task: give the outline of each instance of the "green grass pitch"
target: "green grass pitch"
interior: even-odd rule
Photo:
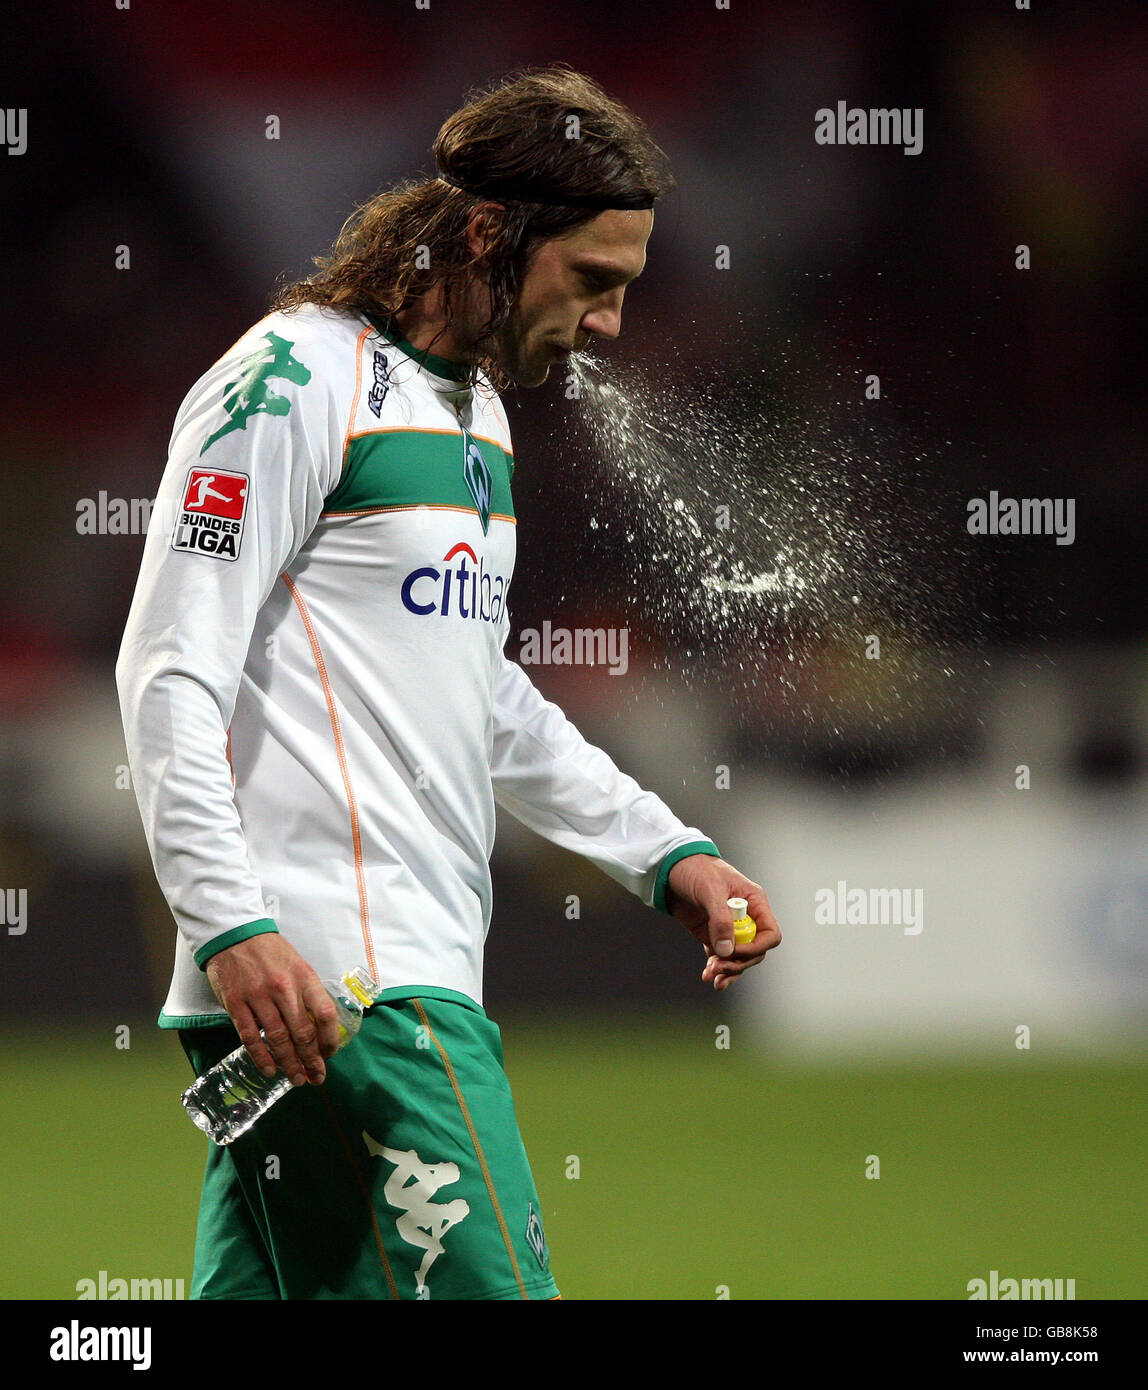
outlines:
[[[502,1018],[507,1064],[540,1195],[553,1268],[564,1297],[574,1300],[712,1300],[726,1289],[731,1299],[967,1299],[967,1282],[996,1269],[1002,1277],[1074,1277],[1077,1299],[1143,1299],[1148,1293],[1148,1172],[1143,1155],[1148,1069],[1140,1063],[1045,1064],[1022,1052],[1003,1066],[835,1069],[773,1064],[744,1046],[718,1051],[705,1023],[558,1017],[547,1022]],[[190,1079],[177,1039],[142,1022],[132,1026],[130,1049],[116,1049],[114,1025],[61,1037],[6,1034],[0,1064],[0,1111],[5,1119],[6,1229],[0,1291],[4,1299],[74,1299],[81,1278],[190,1278],[195,1211],[206,1142],[182,1113],[177,1096]],[[880,1160],[880,1178],[866,1178],[870,1155]]]

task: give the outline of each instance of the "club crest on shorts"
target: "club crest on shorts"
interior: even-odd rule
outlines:
[[[171,548],[176,551],[209,555],[217,559],[235,560],[238,556],[243,534],[249,490],[249,476],[243,473],[193,467],[189,471],[182,500],[173,530]]]
[[[541,1268],[545,1270],[547,1259],[547,1247],[541,1219],[536,1210],[532,1201],[528,1209],[528,1216],[525,1232],[525,1237]]]

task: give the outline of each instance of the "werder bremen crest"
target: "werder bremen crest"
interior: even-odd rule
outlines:
[[[532,1201],[528,1209],[528,1218],[525,1231],[526,1240],[541,1268],[546,1270],[548,1256],[547,1245],[540,1217]]]
[[[258,348],[241,361],[239,380],[228,383],[224,391],[223,405],[230,419],[204,442],[200,456],[216,441],[233,430],[246,428],[247,421],[256,414],[265,413],[279,416],[286,415],[292,406],[288,397],[275,394],[268,385],[269,378],[281,378],[299,385],[308,384],[312,372],[290,354],[294,344],[269,331],[264,336],[268,346]]]
[[[488,532],[493,485],[491,473],[478,445],[468,431],[463,427],[464,458],[463,473],[469,491],[478,510],[484,534]]]

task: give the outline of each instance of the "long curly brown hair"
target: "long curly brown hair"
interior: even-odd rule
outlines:
[[[524,200],[530,194],[549,200],[598,198],[629,202],[660,197],[675,186],[667,158],[635,114],[609,98],[594,80],[563,64],[522,70],[468,94],[466,104],[443,123],[432,149],[439,173],[470,188],[515,187],[524,197],[496,199],[504,209],[482,262],[490,284],[491,314],[479,337],[483,342],[506,322],[531,257],[540,244],[598,216],[598,210]],[[447,322],[453,315],[453,298],[475,266],[464,235],[472,210],[493,195],[473,194],[437,178],[402,181],[371,198],[348,218],[328,255],[314,257],[317,273],[278,289],[270,309],[290,310],[308,302],[384,320],[403,311],[439,284]],[[479,356],[471,366],[471,381],[483,372],[500,391],[512,384],[489,356]]]

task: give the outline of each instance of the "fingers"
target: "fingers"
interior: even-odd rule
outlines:
[[[305,1083],[322,1084],[326,1077],[324,1058],[337,1051],[338,1031],[335,1005],[313,971],[301,986],[297,979],[275,980],[272,989],[272,1006],[277,1015],[268,1010],[269,1025],[263,1025],[266,1041],[277,1063],[297,1086]]]
[[[731,910],[725,900],[709,904],[706,932],[709,938],[709,948],[722,960],[739,959],[761,955],[781,942],[781,933],[763,890],[746,888],[745,895],[747,904],[744,914],[753,919],[756,930],[753,941],[741,945],[737,945]]]
[[[289,1077],[293,1085],[302,1085],[307,1081],[309,1068],[299,1053],[314,1056],[313,1065],[322,1065],[314,1047],[315,1035],[314,1025],[298,1004],[292,1004],[293,985],[286,978],[271,977],[262,988],[251,989],[245,1000],[233,1003],[230,1012],[243,1041],[253,1059],[266,1075],[272,1075],[277,1068]],[[245,1012],[252,1021],[244,1028],[239,1028],[239,1021]]]
[[[329,994],[316,977],[313,983],[304,990],[302,996],[304,1006],[315,1024],[318,1032],[318,1047],[323,1058],[331,1057],[339,1048],[339,1027],[337,1010]]]
[[[242,1042],[258,1068],[267,1076],[274,1076],[277,1064],[260,1036],[259,1026],[250,1010],[245,1005],[234,1005],[231,1011],[232,1020]]]
[[[747,914],[753,918],[757,927],[757,934],[754,945],[761,941],[765,941],[764,950],[770,950],[780,944],[782,937],[781,930],[764,891],[758,888],[746,894],[748,903]]]
[[[715,956],[711,956],[702,972],[702,983],[712,983],[716,990],[725,990],[739,978],[741,974],[764,959],[764,952],[750,959],[723,960]]]
[[[738,955],[729,959],[717,956],[709,945],[702,943],[708,959],[701,975],[702,982],[706,984],[712,983],[715,989],[725,989],[737,979],[739,975],[752,966],[760,963],[764,958],[764,948],[758,949],[752,957],[747,957],[745,953],[754,949],[753,946],[737,947]]]
[[[764,956],[760,955],[752,959],[724,961],[714,955],[708,960],[701,976],[703,983],[712,983],[715,989],[724,990],[734,983],[745,970],[760,963]]]
[[[267,1041],[283,1070],[290,1076],[293,1085],[301,1085],[308,1081],[319,1085],[325,1080],[326,1070],[319,1048],[317,1027],[311,1016],[303,1006],[298,990],[293,988],[278,1000],[280,1022],[275,1025],[275,1033],[265,1029]],[[287,1061],[280,1060],[280,1050]]]
[[[327,1078],[324,1060],[338,1049],[337,1009],[317,975],[304,959],[276,934],[263,934],[220,953],[208,963],[208,976],[255,1064],[269,1077],[278,1067],[295,1085],[320,1084]]]
[[[704,905],[708,915],[707,930],[709,938],[709,948],[717,958],[725,960],[733,957],[738,948],[735,939],[732,913],[728,905],[728,895],[723,888],[723,896],[715,896],[712,901],[707,900]]]
[[[711,914],[708,930],[712,945],[705,945],[707,959],[701,978],[704,983],[712,983],[715,990],[725,991],[748,969],[764,960],[767,952],[781,943],[782,934],[764,891],[756,885],[747,885],[742,892],[747,901],[746,914],[754,920],[757,930],[753,941],[742,945],[736,945],[728,907],[724,903]]]
[[[290,1031],[281,1014],[277,1013],[271,1014],[270,1009],[262,1027],[262,1034],[268,1048],[278,1068],[288,1076],[294,1086],[304,1085],[307,1078],[306,1070],[300,1060],[293,1043]]]

